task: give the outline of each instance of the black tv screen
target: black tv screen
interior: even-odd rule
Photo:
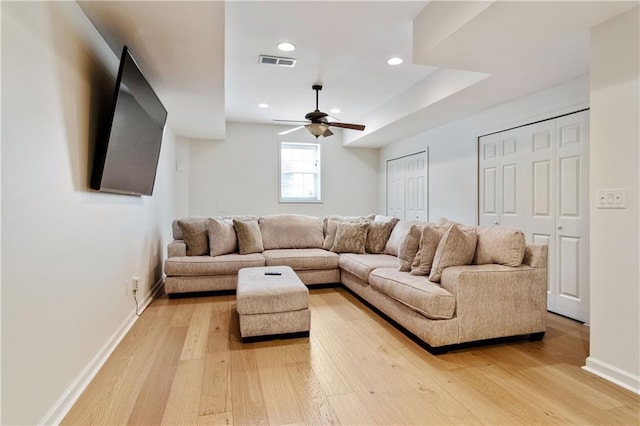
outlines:
[[[152,195],[161,147],[163,131],[167,116],[166,110],[138,67],[128,48],[124,46],[121,57],[110,113],[98,133],[90,188],[100,191],[134,195]]]

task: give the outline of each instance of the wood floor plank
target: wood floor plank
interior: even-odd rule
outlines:
[[[181,360],[178,365],[168,398],[162,419],[161,424],[166,425],[195,425],[198,421],[199,405],[205,361],[202,357],[197,359]]]
[[[160,425],[175,375],[187,332],[188,327],[169,327],[164,340],[161,345],[162,350],[159,350],[146,377],[144,384],[138,395],[130,416],[128,420],[128,424],[141,425]]]
[[[195,306],[191,318],[187,335],[181,356],[181,360],[199,359],[204,357],[205,353],[207,352],[207,348],[209,337],[210,322],[212,313],[212,303],[200,303]]]
[[[231,412],[226,412],[222,413],[203,416],[199,416],[197,425],[201,426],[228,426],[233,424],[233,418]]]
[[[287,373],[288,368],[286,362],[286,358],[283,354],[288,346],[270,345],[270,346],[257,349],[255,351],[256,362],[268,417],[270,424],[292,424],[301,422],[303,418],[296,401],[296,391]]]
[[[362,402],[355,392],[345,393],[328,396],[329,402],[339,421],[344,425],[373,425],[380,424],[376,420],[370,413],[366,406]]]
[[[219,352],[209,353],[205,358],[205,366],[203,374],[201,393],[199,397],[199,416],[206,416],[220,414],[227,412],[231,412],[232,408],[231,397],[231,388],[230,353],[221,351]]]
[[[577,322],[549,313],[547,334],[541,342],[518,340],[455,350],[435,357],[372,311],[344,289],[333,289],[311,289],[309,302],[312,313],[310,338],[278,340],[247,344],[241,342],[234,294],[178,299],[159,298],[139,319],[65,418],[62,424],[197,424],[208,425],[251,424],[566,424],[640,425],[640,396],[581,369],[589,352],[589,328]]]
[[[295,395],[305,424],[331,425],[340,423],[330,404],[328,399],[323,390],[313,371],[308,364],[304,363],[292,364],[287,371],[293,385],[297,391]]]
[[[230,355],[231,367],[231,386],[232,412],[234,421],[240,424],[263,425],[268,424],[268,417],[266,409],[262,387],[255,357],[255,350],[251,349],[243,350],[242,343],[235,340],[231,342],[232,346]]]

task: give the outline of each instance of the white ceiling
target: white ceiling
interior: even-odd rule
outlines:
[[[638,5],[639,1],[559,1],[550,2],[494,1],[389,1],[288,1],[209,1],[79,2],[83,10],[117,55],[125,43],[131,48],[142,69],[169,112],[169,124],[178,136],[200,139],[223,139],[226,121],[272,123],[274,119],[302,120],[316,105],[311,85],[319,81],[325,86],[320,95],[320,110],[340,108],[339,119],[367,125],[365,132],[343,131],[344,143],[351,146],[380,146],[587,73],[589,65],[589,28]],[[298,60],[295,69],[258,64],[258,54],[286,56]],[[292,41],[298,48],[290,53],[279,52],[275,45],[281,41]],[[406,61],[396,68],[386,64],[387,58],[398,55]],[[271,105],[267,110],[256,107],[261,102]]]

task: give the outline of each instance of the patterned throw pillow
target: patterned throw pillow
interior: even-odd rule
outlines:
[[[367,253],[382,253],[386,245],[392,230],[399,220],[398,218],[389,218],[382,221],[375,221],[371,223],[368,230],[365,248]]]
[[[339,223],[333,245],[330,251],[337,253],[360,253],[364,255],[368,229],[371,222],[367,221],[358,223],[342,222]]]
[[[178,220],[178,225],[182,233],[183,239],[186,245],[186,252],[187,256],[194,256],[207,255],[209,251],[208,233],[207,231],[206,222],[193,222]]]
[[[238,245],[239,253],[243,254],[260,253],[264,251],[262,237],[258,222],[257,220],[244,221],[233,219],[234,228],[236,233]]]

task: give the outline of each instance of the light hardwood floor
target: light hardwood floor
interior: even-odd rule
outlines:
[[[588,327],[554,314],[548,314],[548,330],[543,342],[518,341],[466,349],[434,357],[386,322],[344,289],[311,289],[312,328],[310,338],[244,344],[240,342],[234,295],[173,299],[163,296],[152,304],[127,335],[66,417],[63,424],[203,424],[345,424],[636,424],[640,424],[640,397],[580,369],[588,353]]]

